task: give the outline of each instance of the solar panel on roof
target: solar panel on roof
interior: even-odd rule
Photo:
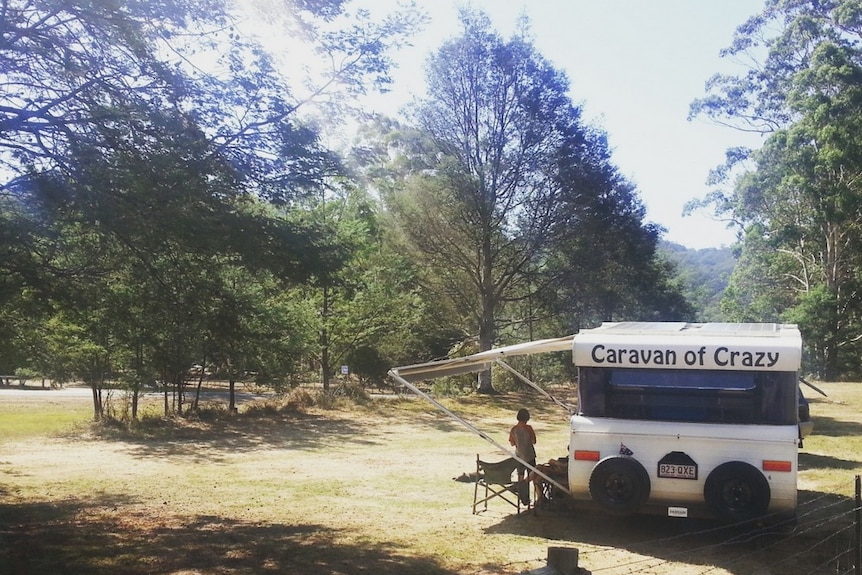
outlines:
[[[724,333],[731,332],[737,333],[748,332],[765,332],[770,333],[778,331],[778,325],[773,323],[708,323],[703,326],[703,331],[715,331]]]
[[[673,335],[678,334],[707,336],[712,335],[767,336],[776,336],[781,334],[782,325],[773,323],[723,323],[719,322],[701,323],[673,322],[622,322],[614,323],[606,322],[594,331],[611,335]],[[583,330],[588,332],[593,330]]]
[[[607,333],[624,335],[643,334],[676,333],[686,328],[687,322],[619,322],[617,323],[606,323],[597,329]]]

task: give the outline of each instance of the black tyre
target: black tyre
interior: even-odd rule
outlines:
[[[765,514],[770,502],[771,492],[769,485],[765,477],[758,469],[747,463],[735,461],[722,464],[712,471],[705,482],[704,491],[704,497],[707,503],[723,518],[734,521],[745,521]]]
[[[628,515],[636,512],[648,499],[651,487],[649,476],[643,466],[635,458],[624,456],[615,456],[603,460],[596,465],[591,474],[589,482],[589,488],[592,498],[605,510],[616,515]]]

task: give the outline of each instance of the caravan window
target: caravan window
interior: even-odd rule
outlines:
[[[796,374],[784,372],[610,368],[582,367],[579,371],[579,396],[581,413],[587,416],[645,420],[718,423],[763,424],[796,424],[797,394]]]

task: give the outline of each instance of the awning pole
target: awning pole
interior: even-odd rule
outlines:
[[[574,414],[576,410],[560,401],[536,384],[503,361],[499,359],[495,362],[514,375],[522,381],[547,398],[552,401],[565,410],[570,416]]]
[[[465,420],[447,408],[417,387],[407,381],[398,374],[397,369],[391,369],[388,373],[391,377],[409,389],[415,394],[421,397],[432,404],[451,418],[459,423],[503,452],[507,453],[517,461],[560,489],[564,492],[570,495],[569,489],[528,462],[518,457],[516,453],[498,443],[494,439]]]

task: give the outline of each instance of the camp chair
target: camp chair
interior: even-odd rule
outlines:
[[[529,483],[525,480],[520,483],[512,480],[512,475],[517,466],[517,462],[513,457],[494,463],[482,461],[477,453],[477,464],[476,481],[474,489],[473,514],[477,514],[477,508],[480,504],[484,504],[484,509],[487,510],[489,499],[500,498],[516,508],[519,514],[521,506],[521,495],[526,500],[525,507],[529,509]],[[484,497],[480,499],[480,487],[484,489]]]

